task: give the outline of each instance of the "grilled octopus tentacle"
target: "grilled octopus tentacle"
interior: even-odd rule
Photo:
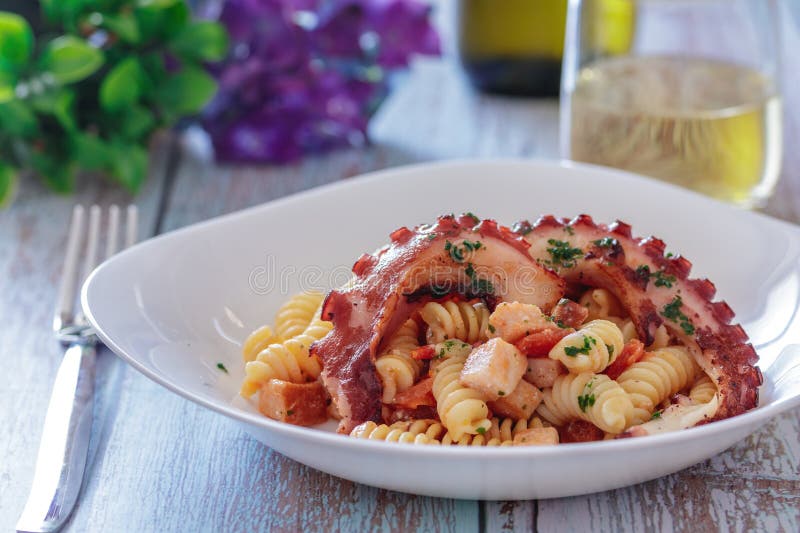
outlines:
[[[716,289],[709,280],[689,279],[691,263],[683,257],[666,254],[664,242],[653,237],[643,239],[632,237],[630,226],[619,221],[610,225],[597,224],[586,214],[570,220],[545,215],[532,224],[526,221],[515,224],[514,230],[531,244],[529,252],[538,263],[553,270],[566,280],[568,287],[584,285],[606,288],[617,296],[630,315],[639,336],[647,344],[651,343],[656,329],[663,323],[674,337],[682,341],[692,352],[701,368],[716,382],[719,393],[719,405],[712,419],[720,419],[743,413],[758,404],[758,388],[764,379],[755,365],[758,358],[741,325],[730,323],[734,313],[724,301],[713,302]]]
[[[368,420],[381,421],[381,388],[374,364],[382,340],[399,327],[427,299],[453,292],[484,299],[491,305],[500,300],[518,301],[535,304],[548,312],[564,293],[564,281],[548,270],[539,266],[528,253],[529,244],[514,233],[490,220],[480,221],[472,215],[450,216],[439,217],[435,225],[421,225],[412,230],[402,227],[391,234],[391,243],[372,254],[365,254],[353,265],[354,278],[347,286],[330,292],[323,304],[322,319],[334,322],[333,331],[312,346],[312,352],[321,358],[323,365],[322,378],[341,415],[339,432],[348,433],[357,425]]]

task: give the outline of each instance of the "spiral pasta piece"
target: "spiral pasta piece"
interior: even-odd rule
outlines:
[[[609,319],[616,324],[619,328],[623,336],[623,341],[626,343],[633,339],[638,339],[638,334],[636,330],[635,326],[633,322],[630,318],[622,319],[614,317],[609,317]]]
[[[714,397],[717,393],[717,387],[713,380],[705,373],[695,381],[690,390],[689,396],[692,401],[699,404],[703,404],[711,402]]]
[[[671,341],[670,337],[665,325],[661,324],[656,330],[654,334],[654,342],[647,347],[648,350],[656,350],[668,347]]]
[[[278,341],[278,337],[274,333],[272,329],[266,324],[252,332],[246,339],[242,348],[242,355],[245,363],[255,360],[258,354],[269,345]]]
[[[573,420],[581,419],[592,423],[604,431],[615,434],[622,432],[631,423],[633,412],[633,405],[627,393],[613,380],[602,374],[594,374],[589,371],[578,374],[567,374],[557,377],[552,388],[543,390],[543,400],[536,412],[546,421],[556,426],[561,426]]]
[[[577,331],[562,338],[550,351],[548,355],[551,359],[557,360],[564,364],[572,373],[589,372],[600,372],[613,362],[621,352],[624,345],[623,335],[618,326],[609,320],[596,319],[583,325]]]
[[[609,317],[609,320],[615,323],[621,329],[625,343],[633,339],[640,340],[633,321],[629,318]],[[647,346],[647,350],[655,350],[669,346],[671,341],[669,334],[664,324],[660,324],[655,330],[653,343]]]
[[[411,422],[398,422],[391,425],[381,424],[379,425],[372,421],[365,422],[357,426],[351,431],[350,436],[365,439],[414,444],[438,444],[437,440],[428,436],[425,432],[432,427],[438,425],[432,421],[419,420]]]
[[[464,434],[458,439],[454,439],[449,432],[442,437],[441,442],[442,445],[473,446],[486,446],[490,447],[499,446],[513,446],[513,440],[501,440],[496,437],[490,437],[486,435],[477,434],[475,435]]]
[[[542,420],[537,417],[533,417],[530,421],[526,419],[522,419],[516,420],[509,418],[500,419],[496,417],[492,419],[492,426],[489,431],[482,434],[471,435],[467,434],[462,435],[459,439],[454,439],[450,433],[446,433],[441,439],[441,445],[480,446],[512,446],[514,438],[520,433],[532,428],[541,428],[546,427]]]
[[[487,339],[490,312],[484,303],[475,303],[447,301],[443,303],[435,302],[429,302],[422,307],[419,312],[420,316],[428,327],[426,334],[427,342],[431,344],[439,343],[449,339],[458,339],[472,344],[479,341],[483,341]]]
[[[518,419],[506,418],[500,419],[496,417],[492,419],[492,427],[488,433],[490,437],[499,439],[501,442],[512,441],[516,435],[528,429],[545,427],[538,417],[534,416],[531,420],[525,419]]]
[[[385,404],[393,402],[396,394],[405,391],[415,383],[419,376],[421,368],[421,363],[411,357],[411,352],[419,346],[418,338],[419,330],[418,325],[413,319],[409,319],[393,334],[386,344],[384,353],[376,359],[376,369],[383,386],[382,400]]]
[[[624,310],[622,305],[616,296],[606,289],[596,288],[587,290],[579,299],[578,303],[589,311],[587,320],[606,319],[613,316],[621,316]]]
[[[635,409],[634,419],[636,424],[650,419],[652,413],[658,404],[666,400],[671,396],[693,383],[699,368],[693,357],[685,347],[673,346],[647,352],[642,360],[633,364],[618,376],[617,381],[630,397]]]
[[[275,322],[275,333],[281,342],[301,334],[306,330],[320,305],[321,305],[324,295],[318,292],[305,292],[294,295],[280,307],[276,315]]]
[[[491,427],[491,421],[487,418],[489,410],[484,397],[478,392],[460,384],[459,378],[466,359],[466,354],[447,358],[438,363],[434,370],[433,393],[437,403],[437,411],[442,422],[454,440],[458,440],[465,434],[473,435],[487,432]]]
[[[245,397],[251,396],[265,383],[272,379],[278,379],[295,383],[302,383],[316,379],[321,372],[321,364],[318,358],[310,352],[310,348],[313,343],[326,335],[332,328],[332,323],[319,319],[319,310],[303,333],[281,343],[273,343],[259,353],[254,361],[248,362],[245,366],[245,379],[240,390],[240,394]]]

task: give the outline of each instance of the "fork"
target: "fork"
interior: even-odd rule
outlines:
[[[86,466],[92,423],[94,399],[94,384],[97,338],[80,307],[74,312],[77,291],[97,265],[102,209],[94,204],[88,211],[88,228],[86,233],[82,273],[78,280],[78,267],[84,238],[85,212],[83,206],[77,205],[73,210],[53,325],[56,338],[67,347],[54,383],[44,425],[31,491],[17,525],[17,532],[49,532],[58,530],[69,516],[77,500]],[[115,254],[119,247],[121,209],[113,204],[108,210],[105,253],[106,259]],[[138,215],[136,206],[127,206],[123,249],[135,243],[137,237]]]

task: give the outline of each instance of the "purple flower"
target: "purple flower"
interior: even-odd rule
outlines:
[[[406,65],[414,54],[439,54],[438,38],[429,21],[430,7],[416,0],[227,0],[219,17],[231,34],[232,50],[227,61],[213,69],[220,82],[220,90],[204,114],[204,124],[213,142],[218,159],[227,161],[284,162],[296,159],[307,153],[345,145],[358,146],[365,143],[368,120],[388,91],[387,74]]]

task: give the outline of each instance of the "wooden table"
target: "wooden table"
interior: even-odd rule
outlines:
[[[67,529],[74,531],[201,531],[305,530],[486,531],[528,529],[545,531],[736,530],[800,531],[800,411],[788,412],[725,453],[673,475],[631,487],[587,496],[528,502],[476,502],[418,497],[359,485],[311,470],[266,448],[225,419],[161,388],[104,351],[100,356],[99,391],[92,456],[80,501]],[[344,150],[284,167],[218,167],[199,155],[192,135],[155,144],[150,179],[135,201],[141,207],[141,234],[149,236],[374,169],[428,160],[458,157],[557,157],[557,104],[553,101],[513,100],[479,95],[467,88],[451,60],[430,60],[417,63],[406,82],[385,105],[373,123],[373,146],[362,150]],[[122,193],[97,183],[84,183],[74,198],[56,197],[31,180],[25,181],[14,206],[0,213],[0,351],[3,360],[0,381],[0,531],[12,530],[27,495],[50,390],[62,352],[49,331],[70,209],[74,202],[107,204],[132,201]],[[778,193],[766,212],[788,220],[800,221],[800,155],[797,150],[800,101],[789,93],[785,173]],[[796,88],[800,79],[798,62],[786,52],[787,87]],[[785,50],[800,50],[800,36],[787,30]]]

